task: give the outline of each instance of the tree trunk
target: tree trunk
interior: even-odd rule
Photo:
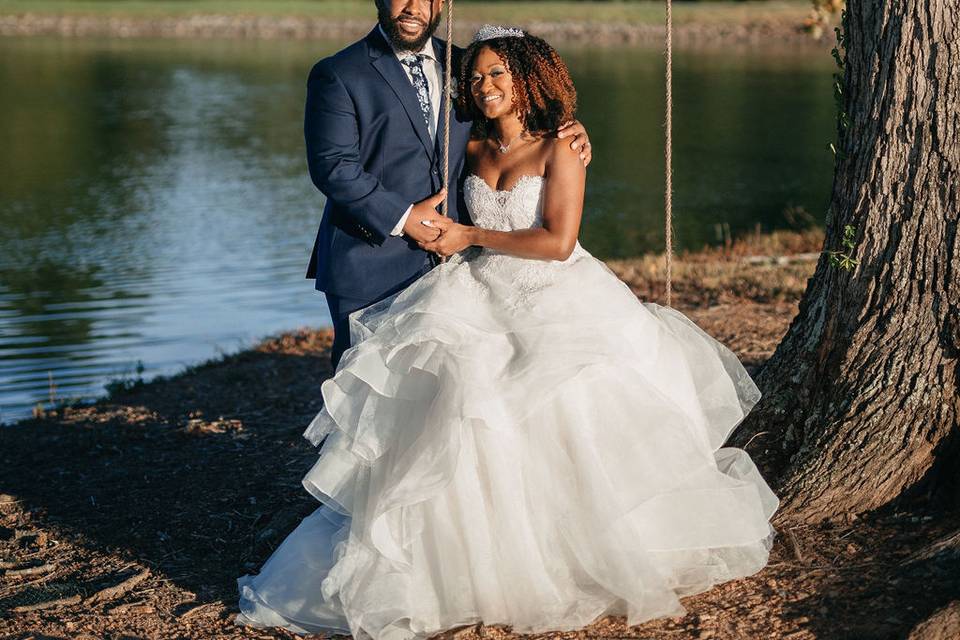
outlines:
[[[773,479],[787,519],[811,521],[870,510],[900,498],[956,490],[950,481],[960,470],[960,397],[958,393],[960,342],[960,240],[958,236],[958,180],[960,174],[960,0],[849,0],[844,26],[846,52],[841,83],[843,111],[838,126],[837,158],[824,250],[845,252],[860,263],[848,271],[823,254],[787,335],[757,378],[765,397],[734,438],[734,444],[747,447]],[[844,228],[855,227],[853,250],[843,249]]]

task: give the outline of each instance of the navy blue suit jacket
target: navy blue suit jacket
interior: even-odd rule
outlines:
[[[304,129],[310,177],[327,199],[306,277],[316,279],[316,288],[327,293],[371,302],[396,289],[430,264],[430,256],[410,240],[389,235],[409,206],[439,191],[442,186],[443,156],[443,104],[435,142],[431,139],[412,84],[380,30],[375,27],[366,38],[317,63],[309,75]],[[471,123],[453,109],[450,131],[450,217],[469,223],[462,195],[462,172]],[[436,55],[445,63],[445,41],[433,38]],[[458,72],[462,49],[455,47],[452,53],[455,78]]]

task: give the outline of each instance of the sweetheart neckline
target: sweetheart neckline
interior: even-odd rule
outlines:
[[[471,177],[474,178],[480,182],[492,193],[497,194],[511,193],[517,189],[519,185],[528,179],[544,179],[543,175],[522,174],[509,189],[498,190],[491,186],[480,176],[474,173],[469,173],[467,177]]]

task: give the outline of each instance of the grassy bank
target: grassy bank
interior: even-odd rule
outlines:
[[[0,14],[18,14],[22,13],[116,17],[176,17],[199,15],[297,16],[355,20],[369,19],[374,15],[371,0],[128,0],[0,0]],[[563,21],[650,24],[660,24],[664,17],[664,4],[654,0],[649,2],[567,2],[559,1],[537,2],[461,2],[455,6],[457,17],[470,22],[495,20],[504,22]],[[674,21],[679,25],[692,22],[736,24],[747,22],[779,20],[802,20],[811,7],[807,0],[794,1],[679,3],[674,8]]]

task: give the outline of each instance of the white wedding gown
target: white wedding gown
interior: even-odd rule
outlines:
[[[575,629],[605,614],[623,614],[629,624],[685,613],[677,597],[701,592],[720,582],[752,574],[765,566],[774,533],[768,521],[779,503],[744,450],[721,447],[727,436],[759,399],[758,390],[735,356],[677,311],[639,301],[617,277],[579,246],[565,262],[520,259],[486,250],[471,250],[439,266],[401,293],[351,317],[353,341],[334,377],[321,385],[325,406],[304,434],[321,447],[318,461],[302,482],[323,504],[287,537],[257,575],[240,578],[240,624],[283,627],[301,633],[331,631],[381,639],[420,637],[474,622],[511,625],[517,633]],[[464,195],[476,225],[503,231],[540,225],[543,177],[525,176],[510,191],[494,191],[478,176],[468,176]]]

